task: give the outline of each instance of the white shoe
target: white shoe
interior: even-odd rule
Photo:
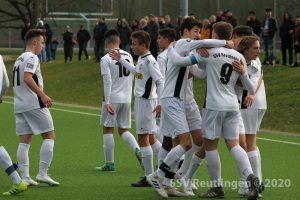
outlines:
[[[242,188],[239,188],[238,192],[239,196],[244,197],[248,197],[249,189],[244,187],[240,187]]]
[[[35,186],[39,184],[37,182],[33,180],[30,178],[31,177],[22,180],[25,182],[26,186]]]
[[[180,173],[177,171],[174,177],[176,179],[182,179],[183,176],[182,173]]]
[[[54,181],[54,180],[47,175],[47,174],[43,176],[39,174],[38,174],[36,178],[36,181],[40,183],[46,183],[50,185],[51,186],[58,186],[59,184],[59,182]]]
[[[164,189],[168,196],[175,197],[184,197],[189,196],[185,193],[179,192],[177,188],[169,186],[163,186]]]
[[[195,194],[193,193],[192,186],[192,181],[188,179],[185,178],[185,176],[181,179],[181,183],[182,185],[184,190],[182,191],[189,196],[194,196]]]
[[[168,197],[168,195],[162,186],[163,185],[159,182],[161,182],[155,172],[151,174],[146,177],[146,178],[148,182],[155,190],[159,196],[166,198]]]
[[[192,184],[192,190],[194,191],[198,190],[197,186],[193,183]]]

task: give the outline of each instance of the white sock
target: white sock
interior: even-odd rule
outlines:
[[[259,160],[258,151],[256,150],[252,151],[251,151],[247,153],[251,166],[252,169],[255,176],[260,177],[259,162]],[[260,180],[259,184],[261,181],[261,179],[258,180]]]
[[[206,164],[208,172],[209,175],[212,182],[212,187],[220,187],[221,185],[221,164],[219,155],[217,150],[213,150],[215,151],[205,151],[206,159]]]
[[[21,174],[22,178],[22,179],[26,179],[30,178],[29,171],[29,154],[28,156],[30,146],[29,144],[21,143],[20,142],[17,152],[17,158],[19,166],[19,170]]]
[[[193,153],[192,157],[189,167],[186,174],[186,178],[192,180],[196,173],[198,169],[201,165],[204,159],[202,159],[198,157],[194,154]]]
[[[137,151],[135,150],[140,148],[139,147],[136,141],[136,140],[132,134],[128,131],[124,132],[121,136],[122,138],[132,150],[133,152]]]
[[[187,152],[179,145],[178,145],[172,149],[168,154],[164,160],[163,162],[169,167],[171,168],[173,164],[174,164],[176,160],[179,160],[181,156],[185,153]],[[164,172],[162,170],[158,169],[157,171],[157,175],[160,177],[163,177],[164,176]]]
[[[155,156],[158,157],[159,150],[160,150],[162,145],[158,140],[153,144],[151,146],[152,150]]]
[[[114,150],[115,144],[113,134],[103,134],[103,145],[104,143],[103,147],[105,156],[105,162],[110,164],[114,163]]]
[[[259,172],[260,172],[258,177],[261,182],[262,182],[262,176],[261,163],[261,156],[258,146],[256,150],[258,151],[259,163]]]
[[[144,165],[145,171],[145,175],[147,176],[153,173],[153,153],[151,147],[152,146],[147,146],[145,147],[141,147],[142,159],[142,161]]]
[[[160,126],[156,125],[156,129],[155,136],[157,140],[161,143],[163,143],[163,138],[165,137],[161,134],[160,133]]]
[[[188,172],[187,171],[189,168],[190,163],[192,159],[193,154],[198,150],[199,146],[198,146],[193,143],[191,148],[186,152],[184,160],[182,166],[181,164],[181,168],[178,171],[178,172],[180,175],[184,175]]]
[[[1,146],[0,149],[0,164],[4,170],[5,170],[13,165],[12,161],[9,155],[3,146]],[[21,179],[19,175],[16,171],[14,171],[10,174],[9,175],[12,180],[14,184],[19,184],[21,181]]]
[[[232,154],[236,161],[237,168],[239,172],[240,178],[240,180],[246,180],[249,175],[254,173],[253,172],[246,152],[245,151],[240,145],[237,145],[231,149],[230,153]]]
[[[39,174],[42,175],[46,175],[52,160],[53,156],[54,140],[50,139],[44,139],[43,143],[41,147],[40,154]]]
[[[165,158],[169,152],[168,150],[167,152],[164,148],[160,148],[158,155],[158,166],[160,166]]]

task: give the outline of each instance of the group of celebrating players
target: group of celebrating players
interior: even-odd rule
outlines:
[[[213,187],[205,193],[200,194],[199,198],[224,198],[225,194],[222,185],[220,160],[217,148],[220,135],[224,138],[228,149],[235,159],[240,178],[240,188],[237,194],[253,199],[260,199],[263,188],[260,153],[256,143],[256,135],[266,109],[266,98],[261,64],[258,56],[260,52],[259,39],[248,26],[239,26],[233,29],[231,24],[224,22],[214,23],[212,39],[198,40],[201,25],[196,19],[186,18],[181,25],[181,39],[174,43],[176,32],[168,28],[160,30],[158,40],[159,47],[164,50],[156,60],[149,51],[151,38],[146,31],[138,31],[131,34],[133,54],[140,56],[135,67],[131,55],[119,48],[120,35],[114,28],[105,32],[105,43],[110,52],[101,59],[101,72],[104,84],[104,96],[100,123],[103,127],[103,147],[106,165],[94,168],[98,171],[116,171],[114,163],[114,150],[115,144],[113,135],[114,127],[118,126],[118,133],[133,151],[146,175],[138,183],[131,183],[135,187],[152,186],[161,197],[176,196],[193,196],[197,189],[192,180],[206,156],[206,164]],[[43,82],[37,56],[43,48],[44,31],[33,29],[26,34],[27,49],[17,60],[14,66],[13,76],[14,99],[16,122],[16,133],[21,137],[17,156],[22,180],[15,170],[17,166],[13,164],[4,148],[0,146],[0,163],[8,175],[12,178],[14,185],[5,195],[17,194],[25,190],[28,185],[36,185],[40,182],[52,185],[60,185],[46,174],[51,163],[55,138],[53,123],[49,109],[53,101],[43,91]],[[40,169],[35,181],[30,178],[28,153],[33,135],[41,134],[44,140],[40,154]],[[206,78],[206,95],[201,117],[193,92],[193,77]],[[135,80],[134,95],[134,113],[138,143],[129,131],[131,127],[131,107],[133,76]],[[1,98],[8,87],[8,81],[3,61],[1,61],[2,66],[0,77],[1,89]],[[184,189],[181,193],[172,184],[173,179],[181,179]],[[153,161],[153,154],[158,158],[158,168],[154,172]],[[179,169],[181,158],[183,162]]]

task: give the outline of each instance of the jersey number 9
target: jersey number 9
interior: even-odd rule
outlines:
[[[233,66],[227,63],[225,63],[224,65],[223,63],[220,74],[221,75],[220,79],[221,83],[227,85],[227,84],[230,80],[231,75],[233,70]]]

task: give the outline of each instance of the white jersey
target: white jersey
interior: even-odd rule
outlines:
[[[36,93],[32,91],[24,81],[24,73],[29,72],[33,74],[32,78],[33,78],[38,87],[43,91],[43,79],[41,75],[40,63],[38,57],[34,54],[30,52],[25,52],[20,56],[18,57],[14,65],[13,72],[13,78],[12,83],[13,81],[14,101],[14,113],[20,113],[28,111],[39,108],[43,108],[45,107],[41,99]]]
[[[163,78],[161,73],[157,62],[150,52],[147,53],[139,57],[137,64],[135,68],[136,73],[135,76],[135,84],[134,93],[135,97],[142,97],[148,99],[155,99],[157,98],[156,87],[156,81]]]
[[[165,76],[167,65],[167,61],[168,61],[167,57],[168,49],[166,49],[161,53],[159,54],[157,58],[157,62],[158,64],[163,77],[164,79],[165,77]]]
[[[264,80],[262,80],[261,84],[258,91],[257,92],[254,97],[253,103],[248,109],[267,109],[266,93],[265,92]],[[263,77],[263,72],[261,66],[261,64],[258,57],[257,59],[252,61],[248,64],[247,65],[247,70],[250,78],[255,80],[256,85],[258,84],[260,76],[261,74]],[[248,94],[249,95],[247,90],[244,87],[243,94],[240,100],[242,103]],[[242,104],[242,109],[246,109],[248,108]]]
[[[204,107],[209,110],[224,111],[239,111],[238,100],[234,88],[236,84],[237,80],[241,75],[237,72],[233,70],[232,61],[236,60],[240,61],[241,60],[246,63],[243,55],[232,49],[229,49],[225,47],[220,47],[209,50],[210,54],[211,55],[207,58],[202,57],[198,54],[194,54],[198,62],[206,62],[207,83],[206,96]],[[247,74],[244,75],[247,76]]]
[[[131,103],[132,95],[132,89],[133,75],[123,66],[117,61],[112,59],[109,55],[110,54],[106,54],[101,60],[101,75],[103,75],[108,74],[111,78],[112,85],[111,86],[110,99],[109,103]],[[124,51],[120,49],[121,50],[119,50],[123,58],[128,62],[133,65],[133,60],[131,55],[125,51]]]
[[[189,69],[190,66],[181,67],[177,67],[172,60],[172,58],[168,52],[168,61],[166,74],[165,81],[164,90],[161,99],[169,97],[177,97],[181,99],[181,100],[185,100],[185,93],[188,75]],[[189,39],[181,39],[176,42],[175,48],[176,52],[181,56],[185,56],[189,55],[189,52],[197,48],[200,48],[206,46],[223,46],[227,43],[226,42],[221,40],[206,40],[196,41]]]
[[[6,69],[4,64],[2,56],[0,54],[0,98],[2,98],[2,97],[6,92],[9,86],[9,82]]]

